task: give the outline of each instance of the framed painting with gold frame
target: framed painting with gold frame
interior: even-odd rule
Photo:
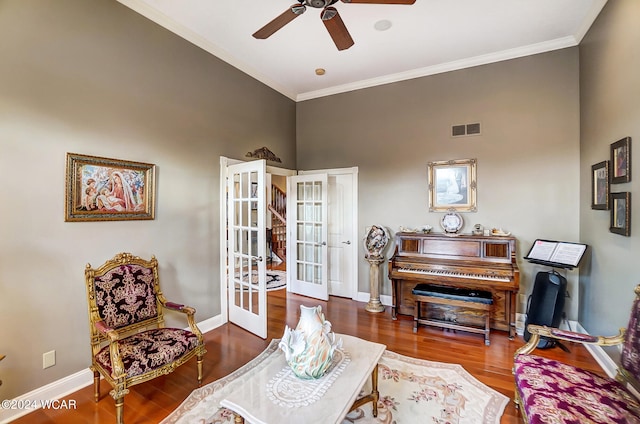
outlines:
[[[70,153],[67,153],[66,162],[65,203],[65,221],[98,221],[121,220],[152,220],[155,216],[155,165],[151,164]]]
[[[476,159],[460,159],[458,160],[428,162],[428,184],[429,212],[444,211],[473,212],[477,212],[476,197]]]

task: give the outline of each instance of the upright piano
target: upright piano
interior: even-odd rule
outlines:
[[[414,302],[412,290],[418,283],[426,283],[452,287],[480,290],[491,292],[494,306],[491,316],[491,328],[509,332],[509,337],[514,338],[516,295],[519,289],[519,271],[516,260],[516,238],[500,236],[430,234],[400,232],[395,235],[395,252],[388,265],[389,277],[392,283],[392,317],[397,320],[397,314],[414,315]],[[429,313],[440,314],[437,319],[453,321],[462,324],[473,324],[477,318],[470,312],[450,307],[439,310],[435,309]]]

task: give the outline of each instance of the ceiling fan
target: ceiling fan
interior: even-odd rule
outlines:
[[[354,42],[349,33],[336,8],[331,6],[339,0],[297,0],[298,2],[253,34],[253,37],[259,39],[266,39],[297,17],[305,12],[307,6],[323,9],[320,15],[321,19],[339,51],[344,50],[352,46]],[[341,0],[342,2],[347,3],[378,4],[392,4],[409,5],[414,4],[416,0]]]

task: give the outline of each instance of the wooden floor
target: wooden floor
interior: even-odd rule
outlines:
[[[369,313],[364,310],[365,304],[342,298],[333,297],[327,302],[289,294],[284,290],[268,292],[268,314],[269,318],[268,339],[263,340],[232,324],[226,324],[205,334],[207,349],[204,365],[204,384],[209,383],[228,374],[246,363],[262,351],[268,344],[270,339],[282,337],[285,324],[294,327],[298,320],[300,303],[310,306],[320,304],[335,332],[348,334],[387,345],[388,349],[401,354],[434,361],[459,363],[477,379],[512,399],[514,386],[511,370],[514,351],[523,344],[522,337],[509,341],[505,332],[496,331],[491,333],[491,346],[485,347],[482,335],[442,330],[435,328],[421,327],[416,335],[412,332],[413,322],[411,317],[402,316],[396,321],[392,321],[389,307],[382,313]],[[156,423],[164,418],[182,402],[196,386],[195,358],[171,374],[133,387],[125,399],[124,415],[126,424]],[[114,402],[108,393],[111,388],[104,381],[101,387],[101,400],[97,403],[93,402],[92,387],[87,387],[66,397],[77,404],[77,409],[70,411],[35,411],[15,421],[19,424],[44,423],[115,423]],[[602,373],[595,361],[582,346],[566,343],[571,353],[566,353],[558,348],[537,351],[538,354],[560,360]],[[511,401],[505,411],[501,423],[520,423],[520,418]]]

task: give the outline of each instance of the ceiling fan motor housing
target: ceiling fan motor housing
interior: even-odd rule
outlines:
[[[304,0],[303,3],[311,7],[318,8],[324,8],[330,5],[335,3],[337,0]]]

